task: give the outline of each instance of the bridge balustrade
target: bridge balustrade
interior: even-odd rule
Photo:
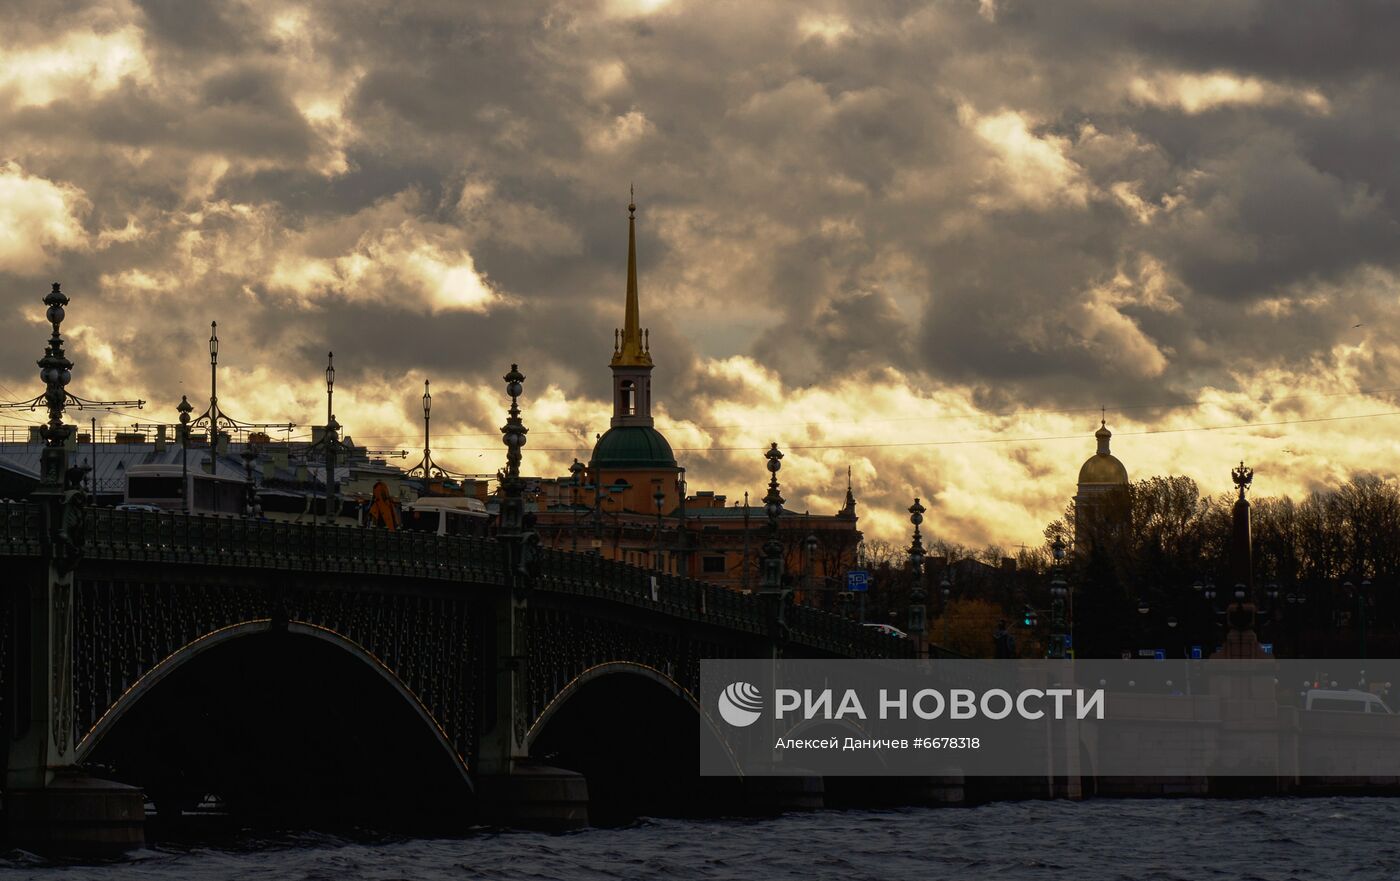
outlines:
[[[83,529],[83,553],[86,559],[189,564],[413,577],[490,584],[504,584],[502,547],[496,542],[479,538],[396,532],[349,526],[284,522],[195,514],[120,511],[106,508],[88,508]],[[0,554],[8,556],[38,556],[42,551],[42,509],[31,503],[0,503]]]
[[[313,523],[299,523],[224,516],[87,508],[83,534],[83,555],[90,560],[170,563],[408,577],[498,586],[505,583],[505,547],[497,540]],[[630,605],[739,632],[762,634],[768,630],[767,614],[758,597],[694,579],[650,570],[589,554],[541,548],[536,588]],[[913,641],[896,639],[824,610],[795,605],[788,610],[789,641],[832,654],[859,657],[903,657],[915,654]],[[43,547],[42,509],[36,503],[0,502],[0,556],[38,557]]]

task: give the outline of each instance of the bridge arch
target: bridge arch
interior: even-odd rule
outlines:
[[[99,719],[92,729],[83,736],[75,751],[79,761],[89,756],[105,735],[148,693],[179,668],[212,649],[243,637],[273,632],[274,622],[269,618],[258,618],[223,627],[201,636],[182,646],[138,678]],[[453,747],[446,733],[417,696],[383,661],[359,643],[327,627],[294,619],[286,624],[285,631],[290,634],[313,638],[342,650],[363,663],[389,685],[432,733],[439,747],[460,775],[463,783],[471,789],[472,784],[467,761]]]
[[[552,698],[527,730],[526,742],[532,759],[582,773],[588,782],[591,822],[603,825],[628,821],[639,816],[697,816],[715,813],[717,805],[729,810],[739,801],[739,778],[699,777],[699,761],[702,737],[719,737],[714,718],[704,712],[695,694],[666,671],[644,663],[621,660],[600,663],[579,673]]]
[[[527,746],[533,745],[551,718],[573,697],[588,684],[604,677],[616,675],[628,675],[639,676],[656,683],[692,708],[697,714],[701,713],[700,703],[694,695],[671,676],[653,666],[631,661],[611,661],[598,664],[585,670],[568,683],[550,701],[531,725],[527,733]]]

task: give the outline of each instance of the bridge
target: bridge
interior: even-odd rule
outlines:
[[[95,508],[83,496],[82,469],[68,467],[63,389],[72,374],[59,331],[67,299],[56,286],[45,300],[53,333],[40,365],[48,408],[39,488],[25,502],[0,502],[0,570],[6,574],[0,626],[0,714],[6,733],[5,810],[11,841],[44,848],[123,847],[141,841],[148,799],[159,816],[178,817],[212,795],[240,813],[279,816],[467,816],[501,824],[572,825],[627,809],[699,811],[718,787],[698,778],[699,659],[731,657],[892,657],[912,655],[913,646],[827,612],[796,605],[783,585],[776,513],[771,514],[762,590],[752,594],[540,545],[524,505],[519,465],[526,432],[518,405],[524,377],[514,368],[506,377],[512,408],[503,432],[507,455],[499,528],[494,538],[444,536],[366,528]],[[771,512],[781,511],[776,445],[769,455]]]
[[[209,792],[256,811],[362,807],[403,786],[392,775],[411,775],[418,799],[468,803],[489,791],[496,804],[476,806],[497,822],[583,819],[587,799],[580,780],[562,772],[545,774],[547,798],[500,778],[540,779],[544,760],[597,772],[604,794],[636,773],[693,788],[695,771],[700,658],[788,655],[803,657],[888,657],[911,653],[910,644],[817,609],[788,605],[779,621],[772,599],[580,554],[537,548],[521,559],[526,542],[232,518],[71,507],[55,518],[41,502],[0,504],[0,570],[10,574],[3,614],[0,714],[9,733],[8,789],[41,793],[73,775],[103,773],[144,790],[161,811],[191,807]]]

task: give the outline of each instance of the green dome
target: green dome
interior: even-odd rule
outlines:
[[[596,467],[608,469],[676,468],[677,464],[670,445],[662,435],[652,427],[633,425],[610,428],[596,443],[593,454],[593,462]]]

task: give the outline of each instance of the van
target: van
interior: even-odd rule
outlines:
[[[1393,713],[1379,697],[1369,692],[1356,689],[1341,690],[1309,689],[1306,693],[1304,709],[1309,710],[1378,714],[1388,715]]]

